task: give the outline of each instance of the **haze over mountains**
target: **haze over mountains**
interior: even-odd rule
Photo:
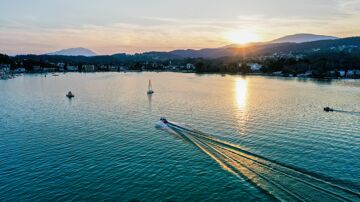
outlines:
[[[47,55],[53,55],[70,56],[84,56],[89,57],[96,56],[97,54],[89,49],[84,48],[80,47],[76,47],[78,48],[70,48],[61,50],[46,54]]]
[[[338,37],[321,35],[309,34],[293,34],[295,35],[291,35],[285,36],[271,41],[268,43],[299,43],[310,42],[314,41],[327,40],[338,39]]]

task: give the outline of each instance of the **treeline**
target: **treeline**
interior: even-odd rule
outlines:
[[[0,64],[11,64],[9,65],[14,66],[15,64],[15,60],[12,59],[14,58],[8,57],[10,56],[4,54],[0,54]]]
[[[328,53],[322,52],[308,55],[298,61],[292,58],[284,59],[271,59],[263,61],[263,65],[262,72],[268,73],[280,71],[286,74],[291,74],[295,75],[300,74],[311,71],[314,77],[324,77],[328,76],[330,72],[342,70],[346,71],[351,70],[360,70],[360,54],[354,54],[346,52],[326,52]]]
[[[224,72],[231,73],[241,73],[245,74],[250,72],[250,67],[246,64],[253,63],[257,63],[262,66],[259,72],[266,73],[281,72],[285,74],[289,74],[296,75],[311,71],[315,77],[327,76],[328,72],[340,70],[360,70],[360,53],[338,52],[322,52],[320,53],[314,53],[306,55],[300,58],[292,57],[283,57],[249,58],[251,59],[243,58],[225,58],[208,60],[210,59],[200,59],[195,63],[196,71],[199,73],[213,72],[214,73],[218,72],[220,73]]]
[[[223,58],[221,59],[216,59],[212,60],[204,59],[196,59],[195,64],[196,72],[199,73],[239,73],[246,74],[250,72],[250,68],[246,62],[244,61],[246,60],[238,59],[227,58]]]
[[[237,73],[246,74],[252,71],[249,64],[256,63],[263,67],[258,72],[265,73],[281,72],[284,74],[289,74],[296,75],[311,71],[314,77],[326,77],[331,71],[342,70],[360,70],[360,52],[358,48],[357,51],[341,51],[315,52],[297,57],[296,54],[292,56],[261,56],[248,58],[242,57],[226,57],[215,59],[192,58],[180,59],[165,59],[166,55],[162,58],[157,57],[158,53],[151,53],[140,55],[134,55],[120,54],[109,56],[97,56],[93,57],[75,56],[61,56],[39,55],[25,55],[10,57],[6,55],[0,54],[0,64],[11,64],[12,69],[20,67],[24,67],[27,71],[31,71],[34,66],[47,67],[54,67],[59,63],[64,63],[68,65],[75,65],[79,66],[87,64],[95,65],[99,66],[104,65],[126,66],[130,70],[166,70],[166,67],[173,66],[183,66],[187,64],[194,64],[197,73]]]

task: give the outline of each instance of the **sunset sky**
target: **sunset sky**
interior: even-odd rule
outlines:
[[[248,1],[240,0],[98,0],[0,0],[0,52],[12,55],[17,54],[32,53],[39,54],[70,47],[84,47],[92,50],[99,54],[109,54],[122,52],[131,53],[153,50],[163,51],[177,49],[218,47],[230,44],[251,41],[268,41],[285,35],[297,33],[311,33],[337,36],[342,37],[360,35],[360,0],[254,0]]]

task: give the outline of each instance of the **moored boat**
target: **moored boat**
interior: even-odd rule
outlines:
[[[73,95],[71,91],[70,90],[66,96],[67,97],[70,99],[74,97],[75,97],[74,94]]]
[[[147,94],[150,95],[154,93],[154,90],[153,92],[152,87],[151,80],[149,80],[148,89]]]

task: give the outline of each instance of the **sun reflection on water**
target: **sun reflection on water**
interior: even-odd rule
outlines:
[[[247,95],[247,82],[246,80],[241,78],[237,78],[236,81],[235,85],[235,90],[236,102],[239,109],[244,109],[246,107]]]

